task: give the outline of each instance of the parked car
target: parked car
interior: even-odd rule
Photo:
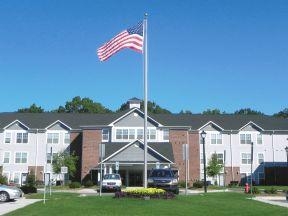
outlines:
[[[122,183],[121,177],[120,174],[105,174],[103,178],[102,185],[102,191],[121,191]]]
[[[21,198],[23,195],[23,194],[22,190],[18,188],[15,186],[0,185],[0,202],[7,202],[7,201]]]
[[[170,191],[176,194],[179,194],[178,180],[177,176],[175,176],[173,171],[170,169],[153,169],[150,173],[148,179],[148,187],[159,188],[163,189],[167,191]]]

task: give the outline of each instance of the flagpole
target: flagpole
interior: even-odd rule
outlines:
[[[148,55],[147,42],[147,18],[148,14],[146,12],[144,16],[143,27],[144,45],[144,56],[143,54],[144,60],[143,70],[144,74],[144,188],[147,188],[147,95],[148,91],[147,78],[148,62],[147,53]]]

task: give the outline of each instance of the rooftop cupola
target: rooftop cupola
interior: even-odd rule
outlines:
[[[135,108],[135,107],[140,109],[141,100],[135,97],[128,100],[129,109]]]

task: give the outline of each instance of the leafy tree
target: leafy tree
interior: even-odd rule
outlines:
[[[273,115],[273,116],[283,118],[288,118],[288,108],[286,108],[281,111]]]
[[[207,175],[214,178],[215,176],[219,175],[223,167],[224,167],[222,163],[219,163],[218,159],[217,158],[217,154],[215,153],[213,154],[212,154],[211,158],[208,163],[207,170]]]
[[[249,108],[244,108],[239,110],[238,110],[233,113],[236,115],[263,115],[265,114],[259,111],[256,111]]]
[[[70,154],[64,151],[56,155],[55,158],[53,155],[52,167],[53,165],[53,172],[57,174],[60,174],[61,172],[61,167],[65,166],[68,168],[68,172],[70,177],[74,177],[74,175],[76,171],[76,164],[78,160],[78,156],[75,155],[75,153]]]
[[[206,109],[208,110],[202,112],[202,114],[211,115],[216,115],[221,114],[221,111],[218,109],[212,109],[214,110],[210,109]]]
[[[189,110],[182,110],[178,113],[181,114],[193,115],[191,114],[193,113]]]
[[[23,113],[42,113],[44,112],[44,108],[43,110],[40,105],[39,107],[34,103],[28,108],[24,108],[18,109],[18,111],[16,112]]]
[[[5,186],[8,182],[8,181],[6,177],[7,176],[5,176],[0,173],[0,184],[5,184]]]
[[[104,107],[102,104],[95,102],[92,100],[88,98],[82,98],[79,96],[77,96],[73,98],[72,101],[67,101],[65,105],[65,107],[61,106],[56,110],[53,112],[66,113],[108,113],[112,112],[112,111]]]

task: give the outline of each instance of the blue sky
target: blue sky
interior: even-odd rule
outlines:
[[[148,47],[149,51],[148,92],[148,99],[177,114],[181,109],[199,113],[208,109],[217,109],[228,112],[233,112],[242,108],[249,108],[263,112],[268,115],[276,113],[288,107],[288,0],[198,0],[141,1],[125,0],[48,0],[0,0],[0,69],[1,77],[0,112],[16,111],[20,108],[28,107],[33,103],[47,110],[55,109],[69,101],[75,96],[88,97],[112,110],[116,110],[123,103],[133,97],[143,98],[143,85],[142,54],[129,50],[122,50],[104,63],[99,61],[96,55],[96,49],[121,31],[136,24],[143,19],[144,12],[148,12]]]

